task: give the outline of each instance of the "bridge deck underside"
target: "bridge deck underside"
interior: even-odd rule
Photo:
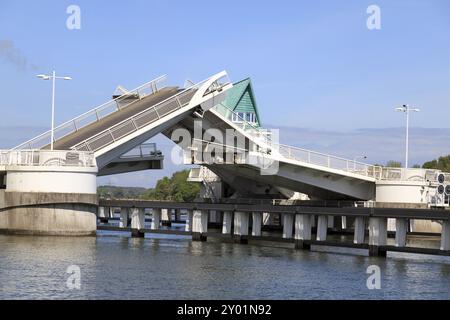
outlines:
[[[175,87],[171,87],[169,88],[164,88],[157,92],[142,99],[132,103],[124,108],[109,115],[97,121],[82,128],[75,132],[55,141],[54,145],[54,149],[59,150],[68,150],[72,147],[95,135],[148,108],[158,103],[167,99],[182,90]],[[42,149],[50,149],[49,144]]]

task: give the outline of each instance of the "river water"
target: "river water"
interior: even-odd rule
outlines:
[[[131,238],[128,233],[99,232],[97,237],[78,238],[15,236],[0,235],[0,299],[224,299],[450,299],[450,258],[396,253],[388,253],[388,259],[367,257],[365,252],[345,252],[301,251],[292,249],[292,244],[276,243],[253,243],[246,245],[226,243],[210,237],[206,243],[193,242],[187,237],[147,234],[145,239]],[[368,277],[367,268],[372,265],[379,266],[381,289],[369,290],[366,284]],[[71,274],[67,273],[69,266],[75,266],[80,272],[79,288],[68,287],[73,279]]]

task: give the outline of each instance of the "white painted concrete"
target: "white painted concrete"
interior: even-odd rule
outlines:
[[[192,231],[193,217],[193,210],[189,209],[188,208],[186,218],[185,231],[190,232]]]
[[[334,224],[335,218],[334,216],[328,216],[328,228],[332,229],[334,228]]]
[[[284,214],[283,217],[283,233],[282,237],[285,239],[291,239],[293,235],[293,229],[294,219],[294,215],[292,214]]]
[[[208,230],[208,216],[209,214],[207,210],[194,210],[193,213],[193,224],[192,228],[193,228],[192,232],[206,234]]]
[[[394,219],[396,220],[395,224],[395,233],[396,231],[395,238],[395,243],[396,247],[402,247],[406,246],[406,240],[408,224],[408,220],[406,219]]]
[[[168,209],[165,208],[161,209],[161,221],[171,221],[171,211]]]
[[[313,216],[306,214],[296,214],[295,219],[295,239],[298,240],[311,240],[311,229],[312,225],[311,223],[312,219],[310,218]]]
[[[110,217],[106,215],[105,211],[105,207],[99,206],[98,209],[98,216],[99,218],[103,218],[105,219]]]
[[[154,230],[155,230],[159,229],[160,225],[161,217],[161,209],[159,208],[153,208],[152,211],[152,216],[151,229]]]
[[[347,228],[347,218],[346,216],[342,216],[341,219],[341,228],[344,230],[348,229]]]
[[[122,209],[121,207],[120,218],[119,227],[124,228],[128,227],[128,208],[124,207]]]
[[[223,214],[223,222],[222,233],[225,234],[231,234],[232,224],[232,212],[228,211],[225,211]]]
[[[327,216],[321,215],[319,215],[318,218],[317,235],[316,240],[319,241],[325,241],[327,236],[328,221]]]
[[[235,235],[246,236],[248,235],[249,225],[249,216],[248,212],[235,212],[234,221],[234,233]]]
[[[386,218],[373,217],[369,218],[369,245],[377,246],[381,246],[386,245],[387,241],[387,218]]]
[[[441,238],[441,244],[440,249],[442,250],[449,251],[450,249],[450,221],[443,221],[443,224]]]
[[[261,236],[262,218],[262,213],[258,212],[253,212],[252,215],[252,236]]]
[[[363,217],[357,217],[355,218],[354,235],[354,244],[363,244],[365,239],[365,218]]]
[[[145,213],[143,208],[132,208],[130,209],[131,217],[131,228],[134,229],[140,230],[145,228]]]

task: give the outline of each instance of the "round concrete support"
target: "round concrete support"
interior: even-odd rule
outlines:
[[[232,220],[233,214],[231,211],[225,211],[223,214],[223,222],[222,233],[225,234],[229,234],[231,235],[232,224]]]
[[[293,234],[294,215],[292,214],[285,214],[287,213],[283,214],[283,233],[282,237],[285,239],[291,239]]]
[[[192,231],[193,215],[193,210],[189,209],[187,210],[186,219],[185,230],[186,232],[190,232]]]
[[[252,236],[261,236],[262,217],[262,213],[258,212],[253,212],[252,215]]]
[[[157,230],[160,228],[161,214],[161,209],[159,208],[153,208],[152,211],[152,215],[151,230]]]
[[[247,212],[235,212],[234,221],[234,241],[243,244],[247,244],[248,242],[249,219],[249,213]]]
[[[307,241],[311,240],[311,231],[312,225],[311,227],[312,216],[307,214],[296,214],[295,217],[295,248],[300,249],[305,249],[309,250],[310,249],[310,245],[305,243],[305,241]]]
[[[206,241],[207,239],[208,225],[208,218],[209,214],[208,210],[194,210],[193,213],[193,227],[192,225],[193,231],[192,229],[193,234],[192,237],[193,241]]]

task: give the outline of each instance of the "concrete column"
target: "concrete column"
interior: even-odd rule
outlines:
[[[106,223],[108,222],[109,214],[106,210],[107,208],[100,206],[98,208],[98,219],[99,219],[101,223]]]
[[[193,217],[193,211],[192,209],[188,209],[187,211],[186,218],[185,231],[190,232],[192,231]]]
[[[244,244],[248,243],[248,238],[249,220],[249,216],[248,212],[235,212],[234,221],[234,237],[235,241],[239,243]]]
[[[145,212],[143,208],[132,208],[130,209],[131,219],[132,237],[143,237],[146,235],[141,230],[145,228]]]
[[[441,245],[440,249],[444,251],[450,251],[450,221],[443,221],[442,227],[441,240]]]
[[[262,217],[262,213],[258,212],[253,212],[252,215],[252,236],[261,236]]]
[[[170,227],[171,225],[171,209],[167,209],[163,208],[165,209],[161,209],[161,224],[162,226],[166,226]]]
[[[406,245],[406,238],[407,234],[408,220],[406,219],[396,219],[395,226],[395,246],[398,247],[405,247]]]
[[[121,210],[120,214],[120,218],[119,227],[124,228],[128,227],[128,208],[122,207]]]
[[[327,232],[328,222],[327,216],[321,215],[319,215],[318,218],[317,234],[316,239],[318,241],[325,241],[327,236]]]
[[[365,239],[365,221],[364,217],[357,217],[355,218],[354,237],[354,244],[363,244]]]
[[[334,229],[334,227],[335,217],[333,216],[328,216],[328,228],[330,229]]]
[[[230,234],[231,236],[232,222],[232,216],[233,216],[231,211],[225,211],[223,214],[223,222],[222,233],[225,234]]]
[[[295,217],[295,248],[298,249],[305,249],[310,250],[310,244],[307,244],[303,241],[307,241],[311,240],[311,215],[303,214],[296,214]]]
[[[376,217],[378,218],[371,217],[369,220],[369,256],[386,256],[386,251],[383,251],[378,247],[386,245],[387,239],[387,218],[382,218]]]
[[[347,218],[346,216],[342,216],[341,219],[341,226],[342,230],[346,230],[347,228]]]
[[[294,219],[294,215],[292,214],[285,214],[287,213],[283,214],[283,236],[281,236],[285,239],[290,239],[292,238]]]
[[[208,217],[209,213],[208,210],[194,210],[193,213],[193,220],[192,229],[193,235],[192,237],[193,241],[206,241],[207,239],[208,223]]]
[[[218,219],[219,213],[218,215],[218,211],[214,210],[210,210],[209,213],[209,222],[212,223],[218,223],[221,221]]]
[[[152,215],[151,230],[156,230],[160,228],[161,214],[161,209],[159,208],[153,208],[152,211]]]

